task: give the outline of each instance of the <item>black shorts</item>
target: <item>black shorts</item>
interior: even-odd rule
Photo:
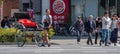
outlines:
[[[49,28],[45,28],[43,29],[49,31]]]

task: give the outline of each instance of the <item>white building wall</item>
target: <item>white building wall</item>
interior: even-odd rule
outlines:
[[[86,0],[71,0],[71,17],[72,21],[71,19],[73,25],[74,23],[77,19],[78,16],[82,16],[83,11],[84,13],[83,9],[83,5],[85,1]]]
[[[85,15],[88,19],[89,15],[93,15],[95,19],[97,16],[98,18],[98,0],[86,0],[85,11]]]
[[[42,0],[42,16],[45,15],[45,11],[46,9],[50,9],[50,0]]]

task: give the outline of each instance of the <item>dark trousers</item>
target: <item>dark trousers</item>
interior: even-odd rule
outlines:
[[[88,46],[90,42],[92,46],[93,45],[92,38],[92,32],[91,32],[89,33],[88,34],[88,38],[87,42]]]
[[[95,44],[97,44],[98,37],[102,37],[102,33],[101,32],[97,32],[95,35]]]
[[[118,32],[118,28],[116,28],[112,31],[110,39],[112,43],[117,43]]]

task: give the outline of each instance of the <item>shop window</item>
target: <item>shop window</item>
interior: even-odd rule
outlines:
[[[29,3],[23,3],[23,11],[27,11],[27,10],[29,7]]]

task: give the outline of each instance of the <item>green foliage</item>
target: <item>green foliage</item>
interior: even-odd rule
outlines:
[[[0,29],[0,38],[1,36],[0,41],[5,42],[13,42],[15,40],[14,37],[15,39],[14,35],[16,31],[16,29],[14,28],[3,28],[5,29],[1,28]]]
[[[0,6],[2,4],[2,0],[0,0]]]
[[[17,35],[24,34],[22,31],[18,30],[16,32],[16,28],[0,28],[0,42],[15,42],[15,35]],[[27,37],[26,40],[27,42],[31,42],[33,36],[33,32],[26,32],[27,34],[26,33]],[[51,38],[55,33],[53,29],[54,28],[50,28],[49,33],[49,38]],[[44,31],[42,31],[37,34],[40,35],[44,36]],[[18,33],[19,33],[20,34],[18,34]]]

